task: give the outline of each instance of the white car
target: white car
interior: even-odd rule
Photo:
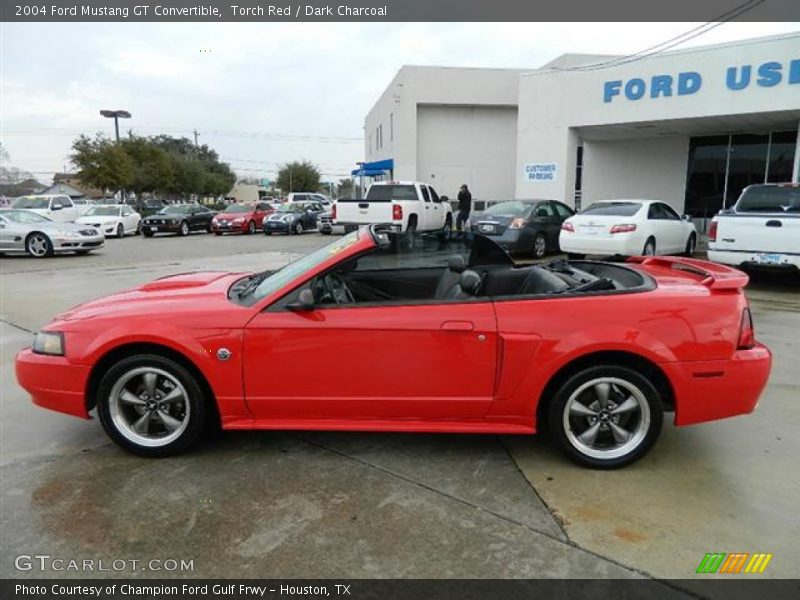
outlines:
[[[734,266],[756,266],[797,271],[800,267],[800,183],[785,183],[781,184],[758,184],[746,186],[732,210],[726,210],[715,216],[710,226],[708,236],[709,245],[708,256],[710,260]]]
[[[136,235],[139,231],[139,227],[141,219],[140,214],[127,205],[103,205],[91,207],[85,215],[77,219],[76,223],[81,224],[89,225],[98,229],[103,232],[106,236],[113,236],[122,237],[129,234]]]
[[[75,205],[70,197],[66,195],[31,195],[18,197],[11,206],[16,209],[30,210],[55,222],[74,222],[81,214],[80,210]]]
[[[622,200],[607,200],[595,202],[562,224],[559,239],[560,249],[574,258],[580,258],[588,254],[634,256],[638,255],[677,254],[692,255],[696,247],[697,233],[688,217],[682,217],[666,203],[654,200],[626,199]]]

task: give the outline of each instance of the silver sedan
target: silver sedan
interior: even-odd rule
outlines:
[[[56,222],[31,211],[19,209],[0,209],[0,254],[16,254],[26,253],[35,258],[42,258],[58,253],[74,253],[82,255],[104,246],[106,236],[99,230],[90,226],[71,223]]]

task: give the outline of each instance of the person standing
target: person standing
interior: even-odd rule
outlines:
[[[460,188],[458,195],[458,213],[456,223],[456,228],[459,233],[463,232],[464,224],[468,221],[472,203],[472,197],[467,185],[463,184]]]

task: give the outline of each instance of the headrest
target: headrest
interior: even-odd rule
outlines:
[[[480,275],[473,271],[467,270],[462,273],[459,280],[459,286],[464,293],[474,296],[476,295],[480,289],[482,281]]]
[[[466,263],[464,257],[461,255],[451,255],[448,264],[449,270],[458,273],[462,273],[466,268]]]

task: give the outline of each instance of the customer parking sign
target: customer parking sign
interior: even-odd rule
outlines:
[[[558,170],[557,163],[530,163],[524,165],[523,174],[524,180],[528,182],[555,182],[557,179],[557,172]]]

